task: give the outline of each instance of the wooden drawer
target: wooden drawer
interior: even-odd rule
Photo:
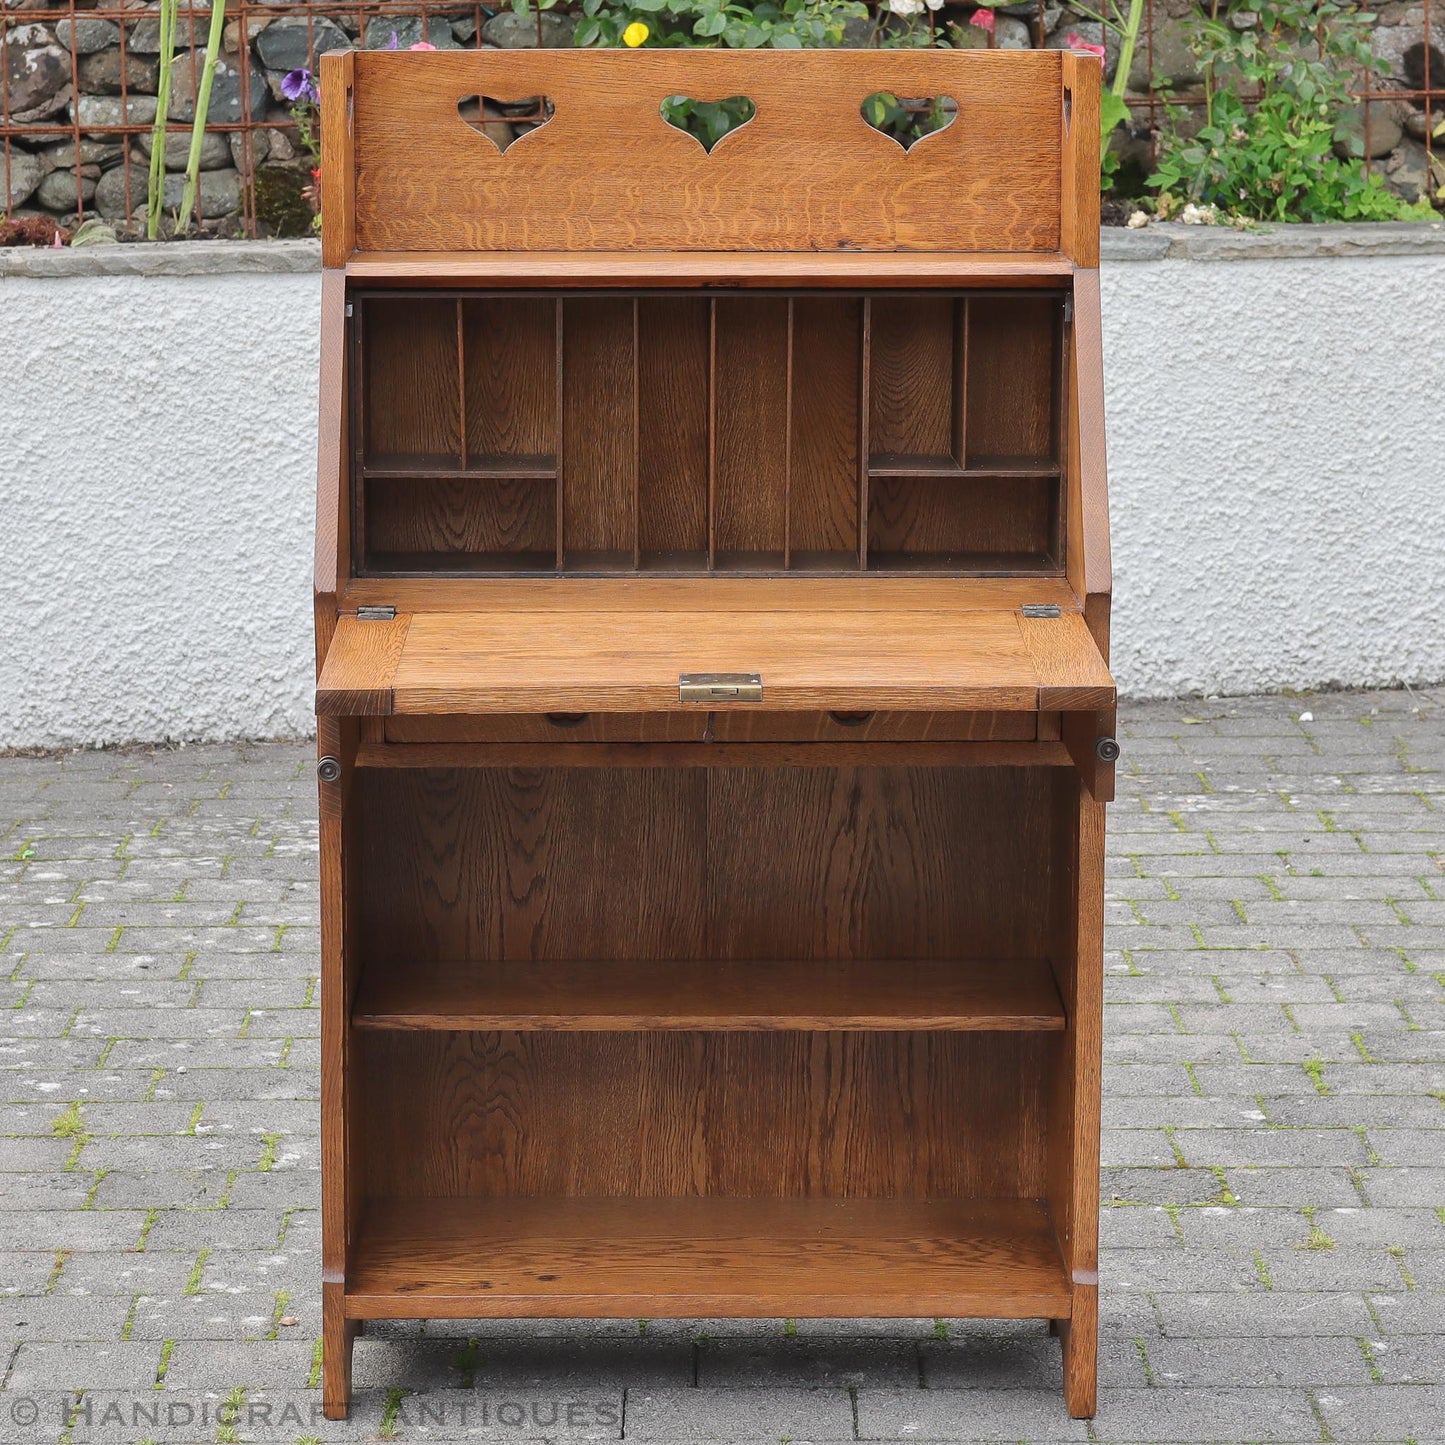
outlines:
[[[1031,713],[969,712],[786,712],[718,710],[714,718],[714,736],[718,741],[781,742],[943,741],[1004,741],[1033,740],[1036,736],[1036,715]]]
[[[699,711],[635,714],[613,713],[583,713],[390,716],[384,719],[384,739],[390,743],[508,743],[701,742],[707,713]]]

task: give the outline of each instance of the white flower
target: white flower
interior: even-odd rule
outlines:
[[[888,9],[895,15],[903,16],[919,14],[924,8],[923,0],[887,0]]]
[[[1148,215],[1142,210],[1135,210],[1129,216],[1126,223],[1127,228],[1134,229],[1138,229],[1147,226],[1149,219]]]

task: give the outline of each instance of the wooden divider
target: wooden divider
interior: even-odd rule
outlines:
[[[732,295],[591,293],[566,297],[506,293],[362,294],[352,326],[365,384],[357,389],[357,571],[374,576],[488,573],[846,574],[859,572],[1058,575],[1063,565],[1064,326],[1059,292]]]

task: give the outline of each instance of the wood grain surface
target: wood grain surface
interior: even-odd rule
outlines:
[[[346,266],[346,275],[359,284],[397,284],[419,288],[521,288],[567,286],[624,289],[700,288],[706,290],[825,288],[1056,287],[1074,274],[1075,266],[1067,257],[1043,252],[1008,253],[924,252],[777,251],[595,252],[495,251],[437,253],[420,250],[411,252],[371,252],[356,255]]]
[[[403,614],[408,623],[399,656],[377,645],[368,630],[383,625],[343,616],[318,685],[317,704],[321,713],[361,712],[357,696],[369,698],[369,713],[672,711],[699,707],[678,701],[678,675],[689,672],[760,673],[764,701],[775,709],[1025,711],[1095,708],[1113,705],[1114,684],[1077,612],[1033,624],[1014,613],[976,613],[965,630],[947,612],[652,612],[631,616],[624,627],[613,613],[575,611]]]
[[[770,553],[782,567],[785,542],[788,470],[790,306],[786,299],[753,297],[716,300],[715,405],[714,554]]]
[[[709,532],[711,305],[705,297],[646,298],[639,299],[639,455],[638,544],[644,559],[649,554],[686,552],[706,557]]]
[[[563,393],[562,529],[564,552],[623,553],[631,564],[636,534],[637,455],[635,429],[637,398],[636,303],[631,298],[575,299],[564,304],[562,381]]]
[[[717,771],[662,766],[650,768],[361,769],[356,782],[367,825],[361,862],[362,922],[369,959],[929,959],[1047,956],[1052,905],[1028,886],[1047,865],[1050,818],[1036,816],[1052,785],[1048,768],[866,767],[742,767]],[[972,821],[982,815],[1016,820],[1002,839],[981,832]]]
[[[461,458],[459,367],[455,302],[426,296],[415,298],[375,298],[366,303],[365,330],[364,440],[368,461],[394,454]]]
[[[360,251],[837,251],[1058,252],[1060,241],[1062,58],[1054,51],[733,51],[721,50],[360,52],[354,57],[355,241]],[[903,95],[950,94],[959,102],[958,120],[906,152],[861,119],[862,100],[880,89]],[[550,122],[499,152],[460,118],[457,103],[467,95],[524,96],[542,93],[556,108]],[[758,107],[754,119],[707,153],[694,139],[661,119],[660,102],[677,92],[700,98],[749,95]],[[428,165],[413,164],[424,144]]]
[[[470,457],[555,457],[558,448],[556,315],[559,303],[551,298],[487,298],[461,302],[467,452]]]
[[[792,564],[799,565],[811,557],[836,554],[851,563],[857,554],[862,304],[860,298],[799,298],[793,301],[792,415],[788,530]]]
[[[970,466],[987,467],[991,457],[1056,461],[1053,429],[1057,384],[1055,361],[1061,302],[1057,297],[979,297],[969,300],[969,362],[967,403],[968,425],[967,454]]]
[[[356,1030],[370,1146],[363,1184],[368,1196],[507,1198],[666,1197],[938,1200],[1043,1196],[1046,1044],[1058,1035],[1034,1032],[850,1032],[548,1031],[472,1033]]]
[[[912,1200],[374,1200],[358,1266],[347,1292],[346,1309],[354,1317],[387,1318],[424,1308],[434,1318],[543,1316],[646,1317],[985,1316],[1028,1317],[1069,1311],[1069,1297],[1044,1208],[1032,1199],[927,1202]]]
[[[964,354],[959,345],[962,307],[952,298],[915,297],[899,298],[875,297],[871,309],[871,329],[869,453],[896,453],[950,457],[955,451],[954,369],[964,366]]]

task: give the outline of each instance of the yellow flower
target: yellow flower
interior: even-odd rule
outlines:
[[[650,34],[650,29],[645,23],[635,21],[627,26],[623,33],[622,38],[625,44],[631,48],[637,48],[644,44]]]

